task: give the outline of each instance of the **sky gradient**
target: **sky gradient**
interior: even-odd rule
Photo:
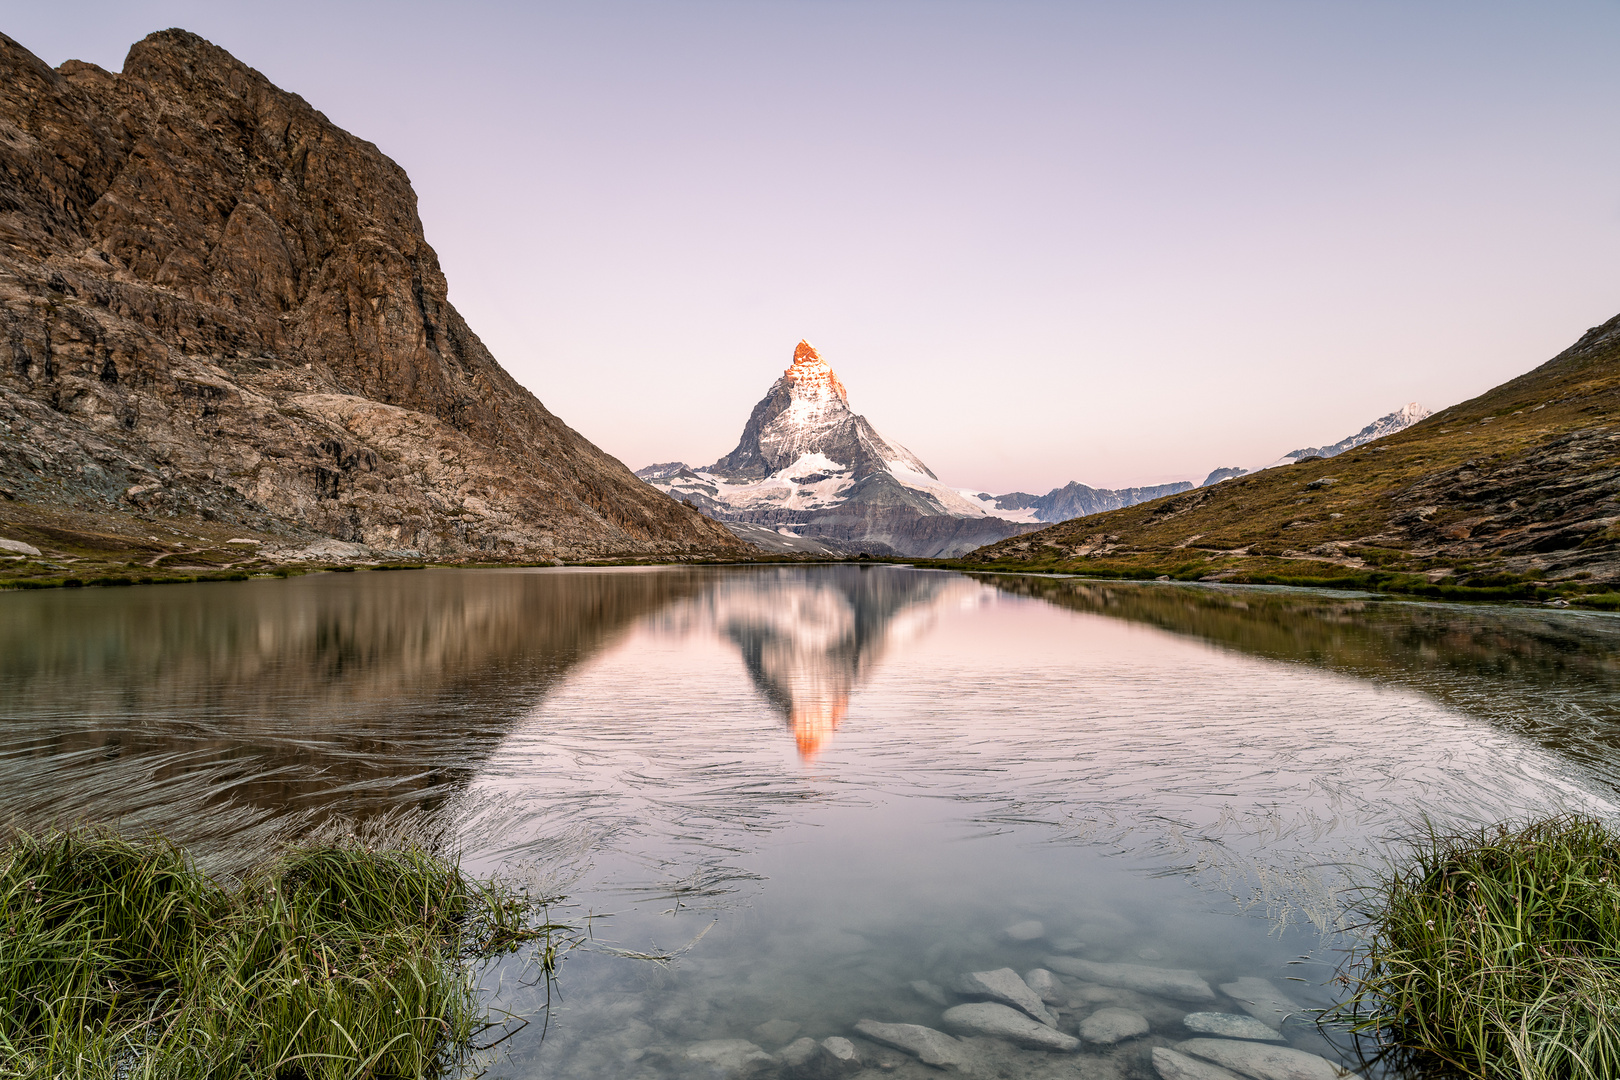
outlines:
[[[409,172],[456,305],[503,365],[567,422],[633,468],[670,459],[705,465],[731,449],[750,410],[807,336],[846,383],[852,406],[955,485],[994,492],[1197,480],[1217,465],[1261,465],[1296,447],[1331,443],[1411,399],[1440,409],[1532,368],[1620,309],[1619,5],[1612,3],[981,3],[842,0],[536,4],[85,3],[69,6],[0,2],[0,29],[53,65],[74,57],[117,70],[135,39],[173,25],[199,32],[391,156]]]

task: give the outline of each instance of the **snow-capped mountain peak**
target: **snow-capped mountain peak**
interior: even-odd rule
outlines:
[[[925,555],[954,554],[1020,530],[1000,514],[942,482],[918,457],[900,444],[885,438],[867,419],[851,410],[847,388],[808,340],[798,342],[791,363],[754,408],[735,448],[710,466],[695,468],[669,462],[638,471],[648,482],[722,520],[767,527],[794,538],[816,536],[859,550]]]
[[[782,376],[791,386],[796,396],[807,398],[824,397],[830,392],[847,404],[848,397],[846,389],[831,368],[807,340],[801,339],[795,349],[792,363]]]

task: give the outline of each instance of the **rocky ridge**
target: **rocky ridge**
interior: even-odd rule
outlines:
[[[1620,315],[1584,334],[1575,344],[1535,370],[1399,431],[1331,458],[1312,458],[998,543],[970,555],[972,562],[1037,562],[1059,567],[1173,571],[1180,576],[1222,579],[1262,573],[1328,576],[1354,572],[1397,572],[1489,586],[1501,580],[1535,580],[1596,588],[1620,583],[1620,321]]]
[[[424,234],[408,178],[376,147],[338,128],[306,103],[195,34],[169,29],[134,45],[120,74],[72,60],[56,70],[0,35],[0,496],[0,523],[29,537],[31,528],[84,533],[84,516],[107,522],[106,531],[145,534],[140,522],[206,522],[299,547],[324,537],[406,557],[533,559],[745,550],[726,530],[644,484],[559,420],[502,369],[448,301],[446,280]]]

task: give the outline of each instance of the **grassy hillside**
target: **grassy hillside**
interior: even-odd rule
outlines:
[[[963,561],[982,566],[1073,571],[1097,575],[1297,583],[1393,584],[1414,591],[1516,595],[1609,595],[1620,579],[1620,320],[1618,315],[1539,368],[1401,432],[1330,459],[1308,460],[1116,511],[1076,519],[981,548]]]

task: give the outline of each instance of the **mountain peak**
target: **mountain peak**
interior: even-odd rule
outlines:
[[[800,395],[816,396],[829,390],[847,403],[847,391],[830,367],[807,340],[801,339],[794,351],[792,364],[784,373],[784,378],[792,389]]]

